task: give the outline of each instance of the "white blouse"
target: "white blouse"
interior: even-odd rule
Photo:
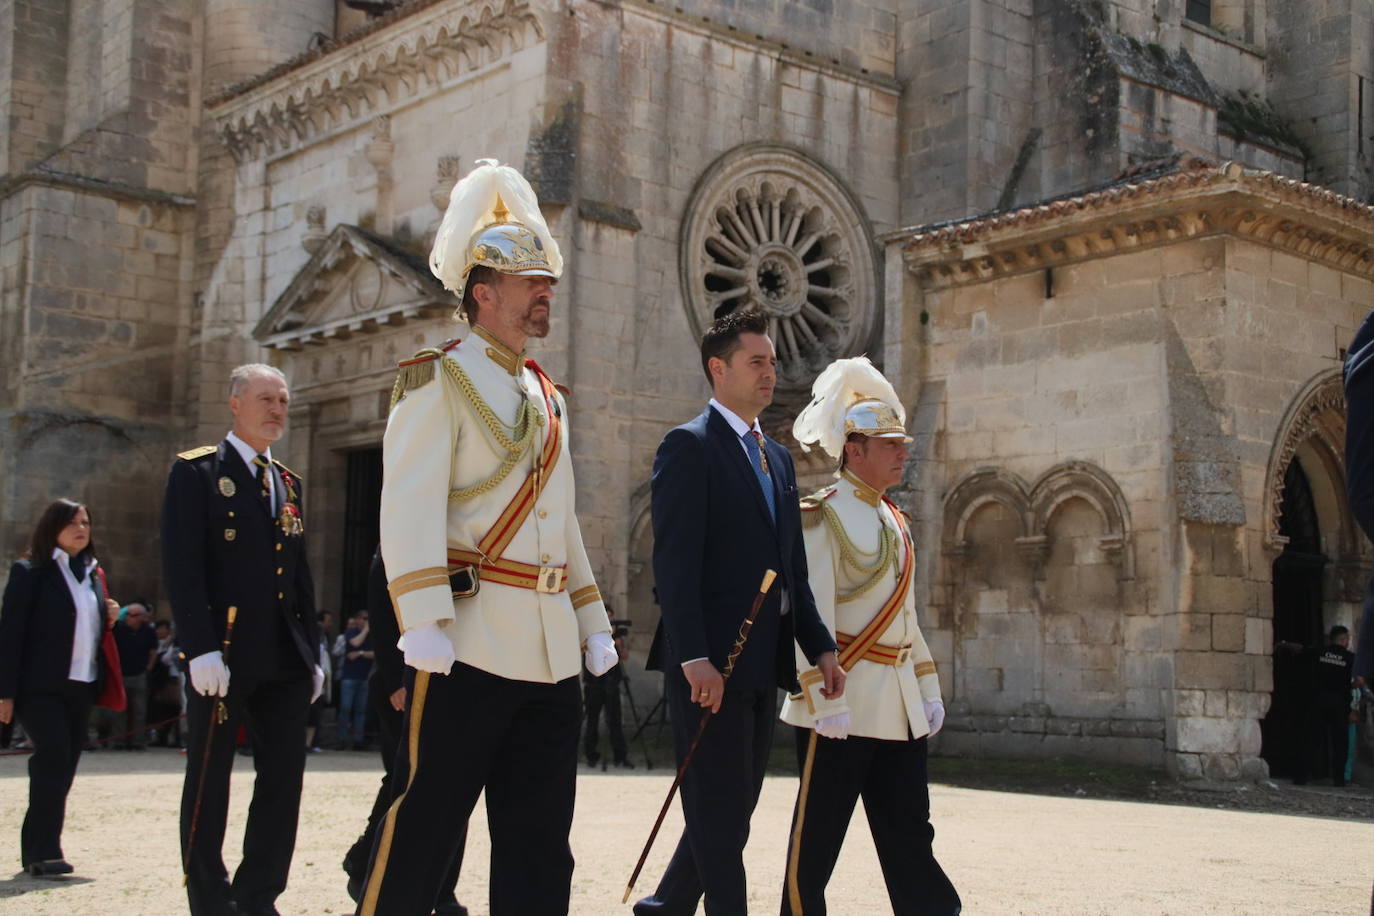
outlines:
[[[61,571],[76,608],[76,613],[69,679],[89,683],[94,682],[98,676],[97,657],[102,631],[103,616],[100,599],[94,586],[93,571],[97,564],[93,558],[87,563],[85,582],[79,582],[71,571],[69,555],[60,548],[54,548],[53,558]]]

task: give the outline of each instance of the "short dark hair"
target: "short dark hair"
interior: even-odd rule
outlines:
[[[46,567],[52,563],[52,553],[58,545],[58,536],[71,522],[79,510],[86,508],[89,519],[90,511],[84,504],[65,498],[59,498],[47,506],[40,518],[31,537],[27,557],[34,567]],[[93,536],[79,556],[83,563],[95,554],[95,544]]]
[[[847,466],[848,454],[846,446],[851,443],[858,442],[862,443],[866,447],[869,437],[860,432],[851,432],[846,435],[845,443],[843,444],[839,461],[839,470],[844,471]]]
[[[495,284],[498,273],[495,269],[485,265],[476,265],[469,273],[465,284],[461,307],[470,323],[475,323],[477,319],[478,305],[473,294],[473,288],[480,283],[491,285]]]
[[[1349,629],[1342,625],[1335,625],[1330,628],[1328,639],[1335,640],[1341,636],[1349,634]]]
[[[709,363],[712,358],[719,358],[728,362],[734,351],[740,347],[739,337],[744,333],[766,335],[768,331],[768,319],[762,313],[749,309],[735,311],[717,318],[703,335],[700,346],[702,367],[709,383],[713,383]]]

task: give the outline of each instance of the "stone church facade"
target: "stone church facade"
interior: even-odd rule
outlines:
[[[227,370],[250,359],[278,364],[293,383],[291,426],[277,453],[306,479],[310,546],[322,607],[349,610],[362,600],[362,572],[375,544],[381,441],[395,361],[464,330],[424,259],[450,188],[481,157],[515,164],[531,178],[569,263],[556,295],[553,333],[533,353],[573,393],[570,408],[582,530],[603,591],[642,647],[654,625],[646,480],[661,433],[699,412],[707,395],[694,340],[713,314],[750,304],[769,313],[780,358],[780,400],[764,420],[783,441],[815,373],[834,357],[868,353],[881,362],[907,404],[914,445],[904,500],[923,549],[918,585],[952,713],[944,752],[1083,756],[1167,766],[1180,776],[1259,777],[1275,759],[1285,687],[1274,682],[1274,635],[1309,642],[1330,623],[1353,622],[1372,553],[1343,509],[1341,349],[1370,306],[1374,235],[1364,97],[1374,64],[1366,38],[1374,5],[1261,0],[801,0],[653,2],[649,0],[10,0],[0,5],[0,320],[3,361],[0,527],[6,552],[17,553],[39,507],[65,493],[91,504],[102,554],[121,593],[160,599],[157,522],[165,470],[175,451],[223,437]],[[799,474],[819,486],[832,469],[797,450]]]

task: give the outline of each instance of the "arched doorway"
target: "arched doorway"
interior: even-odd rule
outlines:
[[[1272,776],[1293,776],[1295,755],[1308,749],[1309,741],[1303,729],[1309,711],[1310,661],[1301,653],[1285,646],[1320,646],[1323,632],[1323,578],[1328,559],[1322,548],[1320,525],[1311,483],[1300,459],[1294,457],[1284,474],[1279,534],[1286,542],[1282,551],[1273,562],[1272,572],[1274,657],[1273,680],[1274,688],[1270,709],[1261,724],[1262,740],[1261,756],[1268,762]]]
[[[1294,754],[1313,743],[1300,729],[1307,717],[1306,680],[1310,672],[1295,647],[1321,647],[1324,632],[1331,624],[1356,622],[1368,567],[1369,549],[1353,520],[1345,496],[1344,442],[1345,434],[1345,402],[1339,366],[1315,374],[1292,401],[1276,431],[1267,472],[1264,499],[1264,543],[1272,552],[1272,598],[1273,692],[1269,710],[1261,723],[1262,753],[1274,776],[1293,776]]]

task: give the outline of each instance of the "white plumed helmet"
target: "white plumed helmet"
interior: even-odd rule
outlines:
[[[812,386],[813,398],[797,417],[793,427],[794,436],[805,452],[811,444],[818,444],[829,456],[839,459],[850,432],[877,438],[901,437],[909,441],[905,429],[905,411],[892,386],[865,356],[836,360],[819,375]]]
[[[473,267],[486,266],[506,274],[544,276],[556,279],[562,275],[563,261],[559,247],[549,231],[530,183],[515,168],[500,165],[494,159],[481,159],[473,170],[455,185],[430,254],[430,269],[445,287],[461,298]]]

